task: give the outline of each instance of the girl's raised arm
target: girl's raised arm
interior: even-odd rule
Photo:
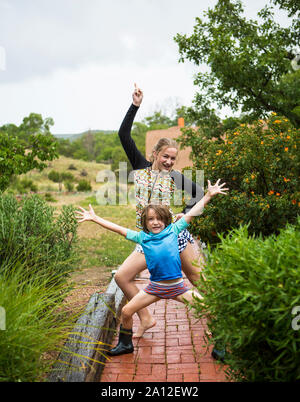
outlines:
[[[143,93],[141,89],[137,87],[136,83],[134,83],[134,91],[132,96],[133,100],[133,104],[138,107],[141,105],[143,98]]]
[[[118,133],[120,140],[122,146],[134,170],[138,169],[142,169],[147,167],[152,164],[148,161],[146,159],[137,148],[135,143],[131,136],[131,131],[134,119],[138,109],[141,103],[143,98],[143,94],[141,90],[135,84],[135,88],[132,97],[133,101],[123,120]]]

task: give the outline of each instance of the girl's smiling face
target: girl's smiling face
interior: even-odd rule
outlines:
[[[163,221],[152,208],[150,208],[147,215],[146,222],[146,226],[149,232],[156,234],[161,232],[165,227],[165,223]]]
[[[164,170],[171,171],[176,161],[177,154],[178,152],[176,148],[168,147],[164,147],[159,153],[155,152],[153,152],[154,159],[153,169],[161,171]]]

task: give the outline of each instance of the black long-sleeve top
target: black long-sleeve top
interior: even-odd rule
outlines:
[[[143,169],[153,165],[152,163],[145,158],[138,149],[136,145],[131,136],[131,132],[132,126],[136,113],[139,108],[132,103],[130,107],[126,114],[118,132],[121,143],[128,158],[132,166],[133,170]],[[203,196],[203,189],[198,185],[194,182],[190,180],[178,171],[173,170],[169,173],[178,189],[187,191],[191,196],[191,198],[182,212],[185,213],[189,211]]]

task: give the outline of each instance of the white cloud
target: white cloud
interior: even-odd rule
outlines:
[[[0,8],[5,10],[9,10],[14,8],[13,7],[12,4],[5,0],[1,0],[0,3]]]
[[[6,69],[6,52],[4,47],[0,46],[0,71],[5,71]]]
[[[145,94],[143,105],[138,113],[137,119],[141,119],[158,107],[163,108],[177,102],[186,105],[191,104],[196,89],[193,85],[193,75],[197,68],[190,63],[178,64],[179,55],[177,45],[172,38],[178,33],[191,34],[195,21],[195,17],[202,16],[203,11],[213,7],[217,0],[189,0],[183,5],[182,0],[112,0],[108,2],[104,0],[45,0],[41,1],[33,0],[0,0],[0,51],[4,48],[5,58],[5,69],[1,68],[1,53],[0,58],[0,125],[8,123],[20,124],[23,118],[32,112],[41,113],[43,117],[53,117],[55,124],[53,133],[80,132],[89,128],[96,129],[117,129],[130,103],[134,81],[143,88]],[[256,13],[268,0],[243,0],[252,18]]]
[[[125,46],[125,48],[131,51],[136,49],[137,43],[137,39],[133,36],[129,34],[122,34],[120,35],[120,39],[121,43]]]
[[[174,99],[182,104],[189,104],[194,92],[191,75],[187,73],[185,66],[176,64],[172,65],[153,63],[144,68],[133,63],[104,65],[94,63],[83,66],[77,70],[61,69],[50,75],[36,78],[32,78],[21,83],[15,84],[6,84],[1,87],[0,107],[1,113],[0,125],[10,122],[20,124],[23,118],[31,112],[40,113],[44,117],[53,117],[55,124],[52,131],[56,133],[64,133],[81,132],[88,129],[118,129],[125,114],[132,100],[134,81],[144,90],[144,99],[143,104],[138,113],[137,120],[141,119],[165,102],[169,104]]]

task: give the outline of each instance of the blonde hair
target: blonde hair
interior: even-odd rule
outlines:
[[[158,142],[155,144],[149,157],[150,162],[154,163],[154,157],[153,153],[155,152],[158,154],[164,147],[171,148],[176,148],[178,152],[179,148],[179,146],[176,140],[170,138],[162,137],[164,138],[160,138]]]

